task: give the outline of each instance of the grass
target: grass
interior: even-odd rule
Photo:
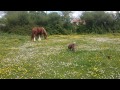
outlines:
[[[43,79],[94,79],[120,79],[120,34],[106,34],[100,35],[96,34],[80,35],[52,35],[48,37],[48,40],[45,40],[33,42],[30,41],[30,36],[24,36],[16,35],[1,33],[0,36],[0,78],[3,79]],[[76,42],[77,46],[76,48],[76,52],[72,52],[67,49],[67,45],[72,42]]]

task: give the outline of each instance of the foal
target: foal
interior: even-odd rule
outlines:
[[[39,41],[41,40],[41,36],[44,36],[44,39],[47,39],[47,34],[46,30],[42,27],[34,27],[32,30],[31,40],[34,41],[36,41],[36,37]]]

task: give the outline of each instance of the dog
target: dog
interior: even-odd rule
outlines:
[[[76,50],[76,42],[74,42],[68,45],[68,49],[75,52]]]

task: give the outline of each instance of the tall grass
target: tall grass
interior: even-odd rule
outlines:
[[[120,34],[114,34],[116,35],[110,34],[106,34],[100,35],[96,34],[80,35],[52,35],[48,37],[48,40],[45,40],[33,42],[30,41],[30,36],[26,36],[7,34],[3,33],[1,34],[0,35],[0,78],[2,79],[6,78],[13,79],[33,79],[31,78],[38,79],[43,79],[41,78],[48,79],[77,79],[119,79],[120,77],[120,54],[119,56],[120,50]],[[72,42],[76,42],[77,46],[76,48],[76,52],[72,52],[67,49],[67,45]]]

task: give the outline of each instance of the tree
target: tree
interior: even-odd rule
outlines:
[[[71,18],[70,17],[70,13],[71,15],[72,11],[61,11],[62,13],[63,21],[68,22],[70,22]]]
[[[110,28],[111,30],[114,25],[113,22],[114,24],[114,19],[111,14],[107,13],[103,11],[93,11],[91,12],[83,12],[81,17],[80,18],[86,21],[86,27],[88,28],[88,32],[91,33],[91,32],[100,33],[109,32]]]
[[[29,24],[28,15],[29,14],[25,11],[7,11],[5,17],[7,21],[7,26],[8,24],[10,28],[10,26],[20,25],[20,26],[24,25]]]

